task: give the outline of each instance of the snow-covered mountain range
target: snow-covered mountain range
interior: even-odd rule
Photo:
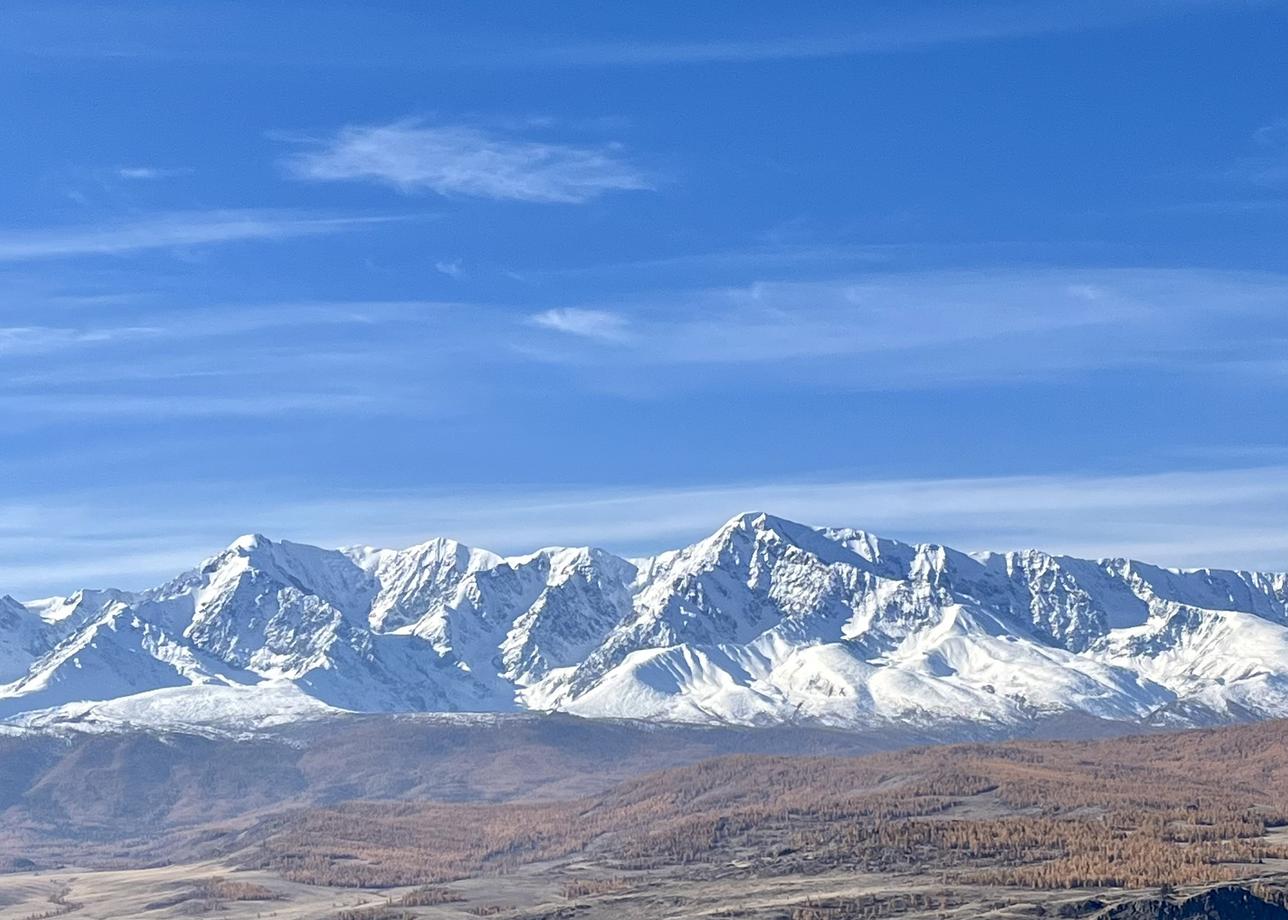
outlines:
[[[1211,570],[1175,571],[1123,559],[1092,561],[1034,551],[968,554],[937,545],[909,545],[853,530],[816,529],[761,513],[737,515],[700,543],[650,558],[628,560],[594,548],[548,549],[508,559],[441,538],[404,550],[328,549],[249,536],[164,585],[138,593],[103,589],[26,603],[0,597],[0,720],[12,726],[257,726],[335,712],[492,712],[558,710],[584,716],[746,724],[808,722],[850,727],[982,725],[1004,728],[1067,713],[1138,723],[1194,724],[1288,715],[1288,574]]]

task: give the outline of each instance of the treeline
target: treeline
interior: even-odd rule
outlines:
[[[48,897],[48,902],[54,906],[48,910],[27,915],[23,920],[50,920],[54,918],[61,917],[79,910],[85,906],[81,903],[72,901],[68,898],[71,889],[65,887]]]
[[[450,889],[434,886],[423,886],[406,893],[397,899],[396,903],[400,906],[407,907],[432,906],[459,902],[465,899],[460,894]]]
[[[567,899],[572,899],[591,896],[620,893],[630,890],[631,886],[625,879],[618,877],[596,879],[576,879],[565,882],[562,887],[562,896]]]
[[[908,912],[915,912],[924,915],[933,911],[942,914],[963,904],[963,900],[949,892],[913,892],[891,895],[870,894],[854,897],[819,899],[807,899],[806,903],[792,907],[789,920],[877,920],[881,918],[897,917]]]
[[[377,907],[343,909],[333,915],[332,920],[416,920],[416,915],[408,911],[395,909],[387,906],[375,906]]]

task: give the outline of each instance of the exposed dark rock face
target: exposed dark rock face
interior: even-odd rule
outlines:
[[[1142,900],[1111,908],[1099,916],[1108,920],[1288,920],[1288,909],[1260,898],[1247,889],[1239,886],[1217,887],[1181,901],[1161,898]]]

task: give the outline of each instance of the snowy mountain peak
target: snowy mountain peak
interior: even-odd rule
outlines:
[[[37,656],[48,648],[52,639],[48,628],[38,616],[10,595],[0,596],[0,682],[16,679],[25,673]]]
[[[249,533],[241,536],[237,538],[228,545],[227,550],[231,552],[246,553],[254,552],[264,546],[271,546],[271,541],[262,535],[255,533]]]
[[[798,526],[784,519],[776,517],[765,512],[753,510],[740,513],[730,518],[721,529],[740,529],[752,531],[760,531],[777,532],[789,526]]]
[[[815,529],[760,511],[749,511],[731,517],[711,538],[718,539],[724,534],[736,532],[789,542],[811,541],[819,534]]]
[[[249,534],[174,580],[145,592],[83,591],[26,605],[0,597],[0,683],[0,718],[57,720],[65,709],[82,721],[127,710],[151,720],[200,718],[202,697],[227,720],[273,718],[276,711],[561,709],[579,714],[755,724],[805,720],[848,726],[889,724],[1009,726],[1068,711],[1133,722],[1288,715],[1288,574],[1215,570],[1177,571],[1125,560],[1087,560],[1030,550],[972,555],[935,543],[909,544],[853,529],[818,529],[755,510],[734,516],[701,541],[654,556],[628,560],[601,549],[552,547],[509,558],[440,537],[400,551],[365,547],[331,550]]]
[[[0,596],[0,635],[13,633],[30,625],[34,626],[38,621],[38,617],[25,606],[8,594]]]

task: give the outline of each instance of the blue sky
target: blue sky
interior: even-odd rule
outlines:
[[[1026,545],[1171,563],[1288,567],[1288,4],[1245,2],[771,4],[197,3],[7,3],[0,11],[0,425],[0,591],[24,597],[94,584],[146,585],[251,530],[308,542],[408,544],[444,532],[502,551],[589,541],[634,554],[684,542],[747,508],[981,549]]]

